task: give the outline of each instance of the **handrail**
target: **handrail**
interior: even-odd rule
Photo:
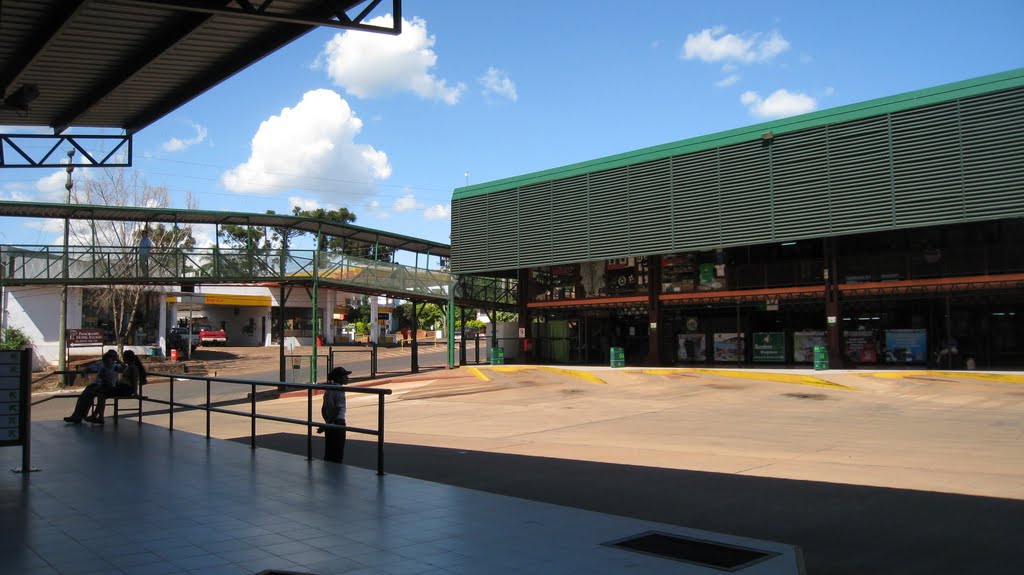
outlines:
[[[312,417],[313,410],[312,405],[314,391],[326,389],[323,384],[305,384],[233,378],[151,372],[147,375],[151,378],[166,378],[169,383],[169,399],[165,400],[144,396],[142,400],[169,406],[169,421],[168,428],[173,431],[174,407],[180,407],[204,410],[206,414],[206,436],[208,440],[211,436],[211,412],[251,417],[250,449],[256,449],[256,420],[265,420],[307,426],[307,459],[312,459],[312,436],[314,427],[351,431],[377,437],[377,475],[384,475],[384,396],[392,394],[392,390],[384,388],[365,388],[349,386],[340,386],[343,392],[373,394],[378,396],[378,411],[377,430],[351,426],[313,422]],[[256,413],[257,386],[302,389],[307,390],[307,420],[302,420]],[[250,386],[250,413],[211,406],[211,382],[245,385]],[[174,384],[176,380],[206,381],[206,404],[200,405],[183,403],[174,401]],[[141,424],[142,414],[140,409],[139,420]]]
[[[452,275],[447,271],[304,249],[252,249],[232,247],[152,247],[142,259],[136,246],[68,246],[66,251],[62,246],[42,245],[0,245],[0,272],[7,281],[21,283],[68,283],[73,284],[201,281],[210,282],[312,281],[314,277],[322,282],[437,300],[447,300]],[[65,258],[67,265],[67,278],[63,271]]]

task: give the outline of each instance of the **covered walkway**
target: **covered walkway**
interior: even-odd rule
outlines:
[[[267,570],[320,574],[564,573],[711,574],[720,570],[601,545],[652,530],[705,539],[779,553],[739,571],[745,574],[798,573],[798,557],[790,546],[557,506],[393,475],[378,477],[371,470],[327,463],[267,449],[250,450],[247,445],[126,421],[117,427],[67,426],[64,422],[44,421],[33,425],[33,465],[42,470],[29,474],[0,474],[0,550],[5,572],[27,574],[74,574],[257,573]],[[7,468],[19,467],[20,452],[10,448],[0,451],[0,459]]]

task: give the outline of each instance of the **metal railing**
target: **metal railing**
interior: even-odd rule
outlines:
[[[6,283],[43,284],[66,282],[74,284],[96,284],[144,282],[204,281],[247,282],[312,280],[316,269],[316,279],[322,282],[443,301],[447,301],[451,280],[451,274],[445,269],[431,269],[310,250],[258,250],[242,248],[205,248],[153,247],[143,257],[136,247],[114,246],[69,246],[66,255],[63,246],[41,245],[0,245],[0,274]],[[67,259],[67,280],[63,275],[65,254]]]
[[[338,358],[352,355],[350,354],[364,355],[369,354],[369,378],[374,380],[377,376],[378,368],[378,347],[376,343],[371,342],[364,344],[342,345],[335,345],[328,348],[328,370],[332,369],[334,365],[345,365],[351,363],[343,360],[339,363]]]
[[[349,386],[341,386],[344,393],[358,393],[378,395],[377,429],[313,422],[313,398],[315,390],[325,390],[324,385],[260,381],[231,378],[176,374],[150,373],[149,378],[167,378],[169,385],[169,396],[167,400],[142,395],[144,401],[168,406],[168,429],[173,431],[175,408],[182,408],[202,410],[206,412],[206,438],[211,438],[211,413],[217,413],[249,417],[251,422],[250,439],[250,449],[256,449],[257,420],[263,420],[305,426],[307,430],[307,458],[312,460],[312,439],[314,428],[334,429],[370,435],[377,437],[377,475],[384,475],[384,435],[385,425],[384,396],[392,394],[392,390],[381,388],[364,388]],[[258,396],[257,387],[303,389],[307,390],[307,419],[303,420],[257,413],[256,405]],[[249,386],[249,413],[215,406],[211,402],[211,386],[212,382]],[[175,381],[205,381],[206,391],[206,400],[204,404],[189,404],[174,400]],[[138,417],[141,425],[143,413],[140,409]],[[147,387],[154,384],[150,382]]]

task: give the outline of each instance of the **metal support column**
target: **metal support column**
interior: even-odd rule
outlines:
[[[318,345],[320,329],[318,318],[318,297],[321,230],[319,225],[316,237],[316,244],[317,248],[313,254],[313,270],[312,274],[313,288],[311,300],[312,304],[312,352],[310,372],[310,384],[317,384]]]
[[[418,342],[417,338],[418,326],[418,317],[420,308],[416,301],[411,301],[413,314],[412,315],[412,347],[410,356],[411,360],[411,373],[418,373],[419,369],[418,362]]]

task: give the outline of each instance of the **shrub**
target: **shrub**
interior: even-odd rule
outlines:
[[[0,350],[18,350],[22,349],[31,343],[28,337],[20,329],[9,327],[3,329],[0,333]]]

